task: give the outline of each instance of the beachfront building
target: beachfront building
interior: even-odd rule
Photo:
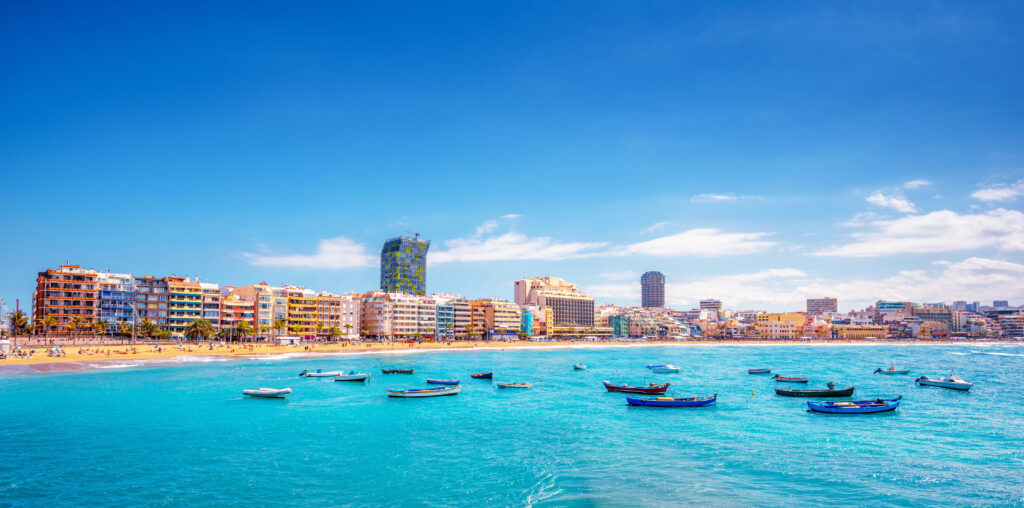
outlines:
[[[167,330],[176,336],[184,336],[184,331],[190,323],[200,318],[202,314],[202,290],[199,282],[193,282],[187,277],[170,276],[166,278],[168,285],[168,317]]]
[[[340,335],[342,323],[341,315],[342,311],[342,296],[325,291],[322,291],[316,295],[317,316],[315,325],[318,335],[323,336],[330,336],[331,330],[336,328]]]
[[[121,323],[131,323],[133,319],[133,313],[135,305],[136,293],[133,274],[99,273],[97,279],[99,287],[98,297],[99,301],[99,320],[108,323],[108,333],[115,333],[119,331]]]
[[[438,293],[430,296],[436,301],[438,311],[437,322],[437,334],[439,338],[451,340],[465,340],[468,334],[467,326],[471,324],[471,309],[468,300],[460,295]]]
[[[615,337],[626,337],[630,336],[630,318],[626,315],[617,315],[613,316],[609,316],[609,324],[612,329],[612,335]]]
[[[514,303],[495,298],[470,301],[471,317],[474,329],[489,339],[512,339],[517,338],[522,326],[522,315],[520,306]]]
[[[837,298],[824,297],[822,298],[810,298],[806,300],[806,312],[808,316],[820,316],[838,313]]]
[[[432,298],[404,293],[369,292],[361,300],[361,322],[363,335],[379,340],[400,340],[432,338],[437,331],[437,302]]]
[[[53,318],[53,323],[46,326],[45,333],[68,331],[70,323],[76,318],[84,322],[94,322],[99,316],[99,274],[93,270],[84,269],[80,266],[67,264],[55,269],[48,269],[37,274],[36,287],[33,297],[33,318],[41,323],[48,318]]]
[[[274,298],[274,289],[265,282],[261,283],[232,288],[228,294],[236,295],[242,300],[254,302],[255,306],[255,329],[261,334],[273,331],[273,327],[275,319],[274,312],[275,307]],[[282,306],[281,319],[287,319],[287,300],[286,295],[282,297]]]
[[[256,327],[256,306],[255,302],[243,299],[234,293],[220,298],[220,329],[225,330],[229,330],[229,337],[234,340],[240,340],[244,338],[237,335],[234,332],[242,322],[247,322],[254,332],[259,331]]]
[[[287,302],[287,329],[290,333],[301,336],[314,336],[317,332],[317,298],[315,292],[306,288],[291,286],[286,286]]]
[[[642,307],[647,308],[665,307],[665,277],[663,273],[656,271],[648,271],[641,275],[641,293]]]
[[[521,305],[530,305],[552,309],[553,322],[548,322],[547,335],[561,337],[577,336],[594,332],[594,299],[579,290],[577,286],[556,277],[540,277],[514,281],[515,304]]]
[[[426,271],[426,259],[430,241],[420,239],[417,233],[415,238],[405,237],[398,237],[387,240],[384,244],[381,253],[381,290],[385,292],[403,292],[418,295],[425,295]]]
[[[833,325],[833,337],[842,340],[884,339],[888,338],[888,327],[883,325]]]
[[[723,306],[721,300],[713,299],[699,300],[699,310],[706,312],[706,315],[705,319],[712,321],[719,321],[722,317],[722,310]]]
[[[949,329],[954,329],[954,325],[953,312],[951,308],[943,304],[923,304],[913,306],[911,310],[914,317],[917,317],[926,322],[930,321],[942,323]]]
[[[157,278],[153,276],[135,277],[136,300],[135,306],[139,321],[136,325],[141,324],[143,320],[147,320],[162,329],[167,331],[168,323],[169,299],[169,286],[167,278]]]
[[[201,318],[209,322],[217,329],[221,328],[221,300],[222,298],[220,285],[216,283],[206,283],[200,282],[200,290],[202,295]],[[226,286],[227,289],[233,286]]]

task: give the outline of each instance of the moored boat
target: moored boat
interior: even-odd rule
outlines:
[[[814,412],[838,414],[858,414],[875,413],[892,411],[898,408],[901,396],[894,399],[884,399],[880,398],[873,400],[847,401],[829,401],[807,402],[809,411]]]
[[[419,398],[443,396],[457,395],[461,390],[461,385],[450,387],[445,387],[423,388],[399,390],[387,390],[387,397],[404,398]]]
[[[631,406],[670,407],[701,407],[715,404],[717,398],[717,394],[707,397],[696,397],[698,396],[680,398],[672,397],[638,398],[627,397],[627,404]]]
[[[340,373],[334,377],[334,381],[352,381],[356,382],[360,381],[364,381],[371,375],[367,373],[357,373],[354,371],[350,371],[347,373]]]
[[[476,379],[492,379],[493,377],[493,371],[489,372],[471,374],[471,378]]]
[[[243,390],[243,395],[260,398],[284,398],[293,391],[289,388],[280,389],[270,388],[261,388],[257,389],[251,389]]]
[[[973,383],[964,380],[959,376],[950,374],[952,375],[942,378],[930,378],[927,376],[922,376],[916,379],[915,381],[918,385],[933,386],[962,391],[968,391],[973,387]]]
[[[502,382],[498,382],[494,384],[496,384],[497,388],[523,388],[527,389],[532,388],[533,383],[516,383]]]
[[[780,376],[777,374],[771,378],[778,382],[801,383],[808,383],[808,377],[788,377]]]
[[[457,385],[461,382],[458,380],[433,379],[429,378],[425,380],[428,384],[449,385]]]
[[[650,365],[646,366],[653,372],[656,373],[676,373],[680,372],[681,368],[670,364],[664,365]]]
[[[413,374],[414,369],[382,369],[382,374]]]
[[[887,375],[904,375],[909,374],[910,370],[896,370],[894,366],[890,366],[890,369],[877,368],[873,373],[879,373]]]
[[[576,363],[578,364],[574,364],[574,369],[577,370],[584,370],[588,367],[584,364]]]
[[[855,387],[851,386],[846,388],[836,389],[832,383],[829,383],[829,387],[825,389],[797,389],[775,388],[776,395],[796,397],[845,397],[852,396]]]
[[[754,369],[748,369],[748,374],[766,374],[771,373],[771,369],[769,368],[756,368]]]
[[[622,383],[617,385],[605,380],[603,383],[607,391],[612,392],[634,393],[641,394],[664,394],[670,385],[670,383],[658,384],[652,382],[645,386],[631,386],[625,383]]]
[[[305,370],[298,375],[301,377],[330,377],[337,376],[343,373],[340,371],[331,371],[325,372],[321,369],[317,369],[314,373],[307,370]]]

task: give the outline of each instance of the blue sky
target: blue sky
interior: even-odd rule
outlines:
[[[505,4],[342,3],[68,3],[8,2],[0,6],[0,215],[7,220],[0,255],[0,297],[28,304],[36,272],[68,260],[96,269],[159,275],[191,275],[226,284],[293,283],[336,292],[370,290],[380,284],[376,258],[384,239],[413,230],[432,240],[427,290],[512,298],[512,279],[553,274],[578,283],[606,303],[637,303],[639,273],[653,269],[667,274],[669,304],[686,309],[700,298],[719,297],[731,308],[796,309],[809,296],[836,295],[843,310],[881,298],[933,301],[1010,299],[1024,304],[1024,246],[1024,6],[1018,2],[845,3],[521,2]]]

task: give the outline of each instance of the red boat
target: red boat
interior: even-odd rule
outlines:
[[[670,384],[669,383],[661,384],[651,383],[647,386],[630,386],[624,383],[616,385],[604,380],[604,387],[610,392],[618,392],[644,394],[664,394],[667,390]]]
[[[809,382],[808,381],[808,377],[787,377],[776,375],[770,379],[774,379],[778,382],[805,383]]]

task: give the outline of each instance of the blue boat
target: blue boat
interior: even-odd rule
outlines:
[[[488,372],[471,374],[472,379],[492,379],[493,377],[493,371]]]
[[[858,414],[875,413],[892,411],[898,408],[901,396],[894,399],[884,399],[880,398],[873,400],[847,401],[829,401],[807,402],[808,406],[808,411],[814,412],[838,414]]]
[[[712,405],[716,402],[717,394],[707,397],[686,397],[682,398],[668,397],[644,398],[635,398],[627,397],[627,404],[631,406],[670,407],[700,407]]]
[[[445,385],[457,385],[461,382],[458,380],[454,380],[432,379],[426,379],[426,383],[432,384]]]

